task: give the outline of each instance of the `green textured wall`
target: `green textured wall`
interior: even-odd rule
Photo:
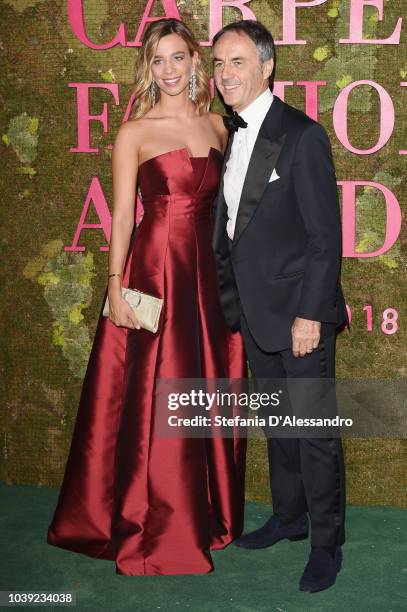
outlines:
[[[80,242],[87,245],[83,254],[63,251],[72,240],[92,176],[98,176],[111,204],[111,154],[107,146],[112,143],[128,102],[137,50],[133,47],[93,51],[74,38],[66,17],[66,1],[0,0],[1,121],[2,229],[1,245],[2,399],[0,454],[0,478],[6,482],[58,486],[61,482],[87,359],[105,286],[107,254],[98,249],[106,242],[101,231],[85,231]],[[403,120],[407,91],[399,86],[407,78],[407,61],[405,45],[338,45],[338,39],[347,37],[349,2],[335,0],[298,13],[298,31],[309,43],[304,46],[278,46],[276,80],[325,80],[329,84],[320,91],[320,118],[331,137],[339,180],[360,179],[378,181],[391,188],[401,205],[405,206],[406,187],[405,176],[406,157],[397,153],[407,146],[402,140]],[[339,337],[337,371],[339,377],[396,379],[406,376],[406,239],[404,234],[386,255],[373,259],[343,259],[343,284],[347,301],[353,308],[353,331]],[[381,84],[392,97],[396,115],[395,131],[386,146],[374,155],[354,156],[336,138],[332,124],[332,108],[339,91],[349,82],[367,78]],[[407,440],[345,440],[348,502],[360,504],[386,504],[407,506]],[[105,100],[109,104],[110,132],[104,135],[101,124],[91,123],[91,144],[100,147],[100,155],[69,153],[69,148],[76,145],[76,90],[68,82],[118,82],[121,102],[116,108],[108,91],[92,90],[90,113],[100,113]],[[139,1],[85,0],[87,35],[96,42],[111,40],[121,22],[126,23],[129,40],[133,39],[146,3]],[[365,91],[351,96],[349,106],[349,131],[356,146],[376,142],[379,109],[376,96]],[[384,211],[373,191],[367,189],[358,198],[357,236],[359,246],[371,250],[384,242]],[[268,478],[264,442],[251,442],[248,464],[248,498],[268,499]],[[385,20],[378,23],[374,9],[365,10],[365,34],[371,38],[389,36],[406,7],[403,0],[385,1]],[[208,39],[208,0],[178,1],[180,13],[202,41]],[[259,19],[268,25],[277,39],[281,38],[281,1],[253,0],[249,5]],[[400,327],[395,335],[384,335],[380,329],[380,314],[386,307],[398,307]],[[304,109],[304,90],[299,87],[286,89],[286,102]],[[367,332],[363,305],[372,304],[375,316],[373,332]],[[225,23],[240,16],[238,10],[225,9]],[[215,100],[214,109],[221,111],[221,104]],[[99,221],[90,215],[87,222]]]

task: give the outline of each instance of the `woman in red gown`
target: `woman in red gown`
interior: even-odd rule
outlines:
[[[158,435],[154,391],[157,378],[243,378],[246,374],[246,363],[241,336],[228,331],[218,297],[215,261],[212,249],[212,207],[218,188],[227,136],[220,116],[209,112],[209,85],[202,67],[201,49],[189,30],[177,19],[164,19],[151,23],[144,36],[135,87],[138,93],[133,117],[119,128],[113,151],[113,213],[109,260],[109,284],[110,319],[100,315],[83,385],[73,437],[58,502],[47,538],[49,544],[98,558],[114,560],[118,574],[137,575],[206,573],[213,570],[210,549],[222,549],[242,533],[244,502],[244,470],[246,442],[243,438],[164,438]],[[139,328],[134,312],[121,296],[122,285],[165,298],[157,334]],[[135,232],[134,212],[137,182],[141,188],[144,216]]]

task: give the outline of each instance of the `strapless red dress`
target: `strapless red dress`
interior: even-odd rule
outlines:
[[[140,165],[139,174],[144,216],[132,239],[124,270],[123,284],[165,299],[157,333],[118,327],[100,314],[82,390],[72,441],[57,505],[47,536],[49,544],[94,557],[115,561],[117,574],[136,575],[208,573],[214,569],[209,549],[222,549],[241,534],[243,526],[246,439],[240,438],[165,438],[156,435],[154,390],[156,378],[241,378],[246,376],[246,362],[241,335],[230,333],[223,317],[218,296],[215,261],[212,249],[212,204],[218,188],[222,161],[222,154],[212,147],[207,158],[191,158],[185,148],[158,155]]]

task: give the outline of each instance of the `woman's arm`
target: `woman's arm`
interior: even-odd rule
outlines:
[[[112,228],[109,249],[109,256],[108,273],[121,275],[108,278],[108,294],[111,314],[110,318],[116,325],[139,328],[138,323],[133,311],[126,301],[121,297],[122,276],[134,225],[139,148],[139,131],[133,122],[126,122],[120,126],[114,143],[112,155],[113,195]]]

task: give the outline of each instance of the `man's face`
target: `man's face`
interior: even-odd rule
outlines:
[[[273,66],[273,59],[268,60],[261,67],[258,51],[253,41],[244,33],[230,31],[221,36],[213,48],[214,77],[217,87],[223,98],[226,105],[230,106],[238,113],[242,111],[264,91],[266,90],[269,84],[268,79],[272,72]]]

